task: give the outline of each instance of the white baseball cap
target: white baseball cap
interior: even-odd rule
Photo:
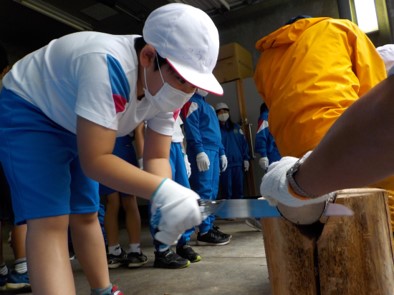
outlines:
[[[218,103],[217,103],[215,107],[215,111],[222,110],[220,109],[225,109],[229,110],[229,108],[227,104],[222,102]]]
[[[385,64],[386,69],[387,73],[394,65],[394,44],[387,44],[377,48],[378,53],[379,53],[383,60]]]
[[[143,32],[143,37],[146,42],[154,47],[160,56],[166,59],[176,72],[180,75],[187,81],[196,87],[214,94],[219,95],[223,95],[223,88],[212,73],[217,61],[219,49],[219,36],[217,28],[210,17],[203,11],[190,5],[178,3],[172,3],[160,7],[154,10],[148,17],[144,25]]]

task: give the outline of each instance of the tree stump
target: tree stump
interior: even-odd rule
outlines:
[[[354,217],[329,217],[325,224],[319,223],[306,226],[298,226],[282,218],[271,218],[261,219],[266,254],[271,286],[274,295],[394,295],[394,263],[392,239],[392,231],[387,201],[388,195],[386,191],[366,188],[339,191],[335,202],[345,205],[354,211]]]

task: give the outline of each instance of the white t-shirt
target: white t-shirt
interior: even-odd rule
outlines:
[[[175,120],[173,136],[172,134],[172,142],[179,143],[179,142],[183,142],[184,136],[181,126],[183,123],[183,122],[180,116],[178,115]]]
[[[161,134],[172,136],[174,120],[172,112],[164,113],[159,110],[145,98],[137,100],[138,59],[134,47],[134,41],[139,35],[113,35],[95,32],[79,32],[53,40],[46,46],[31,53],[16,63],[8,74],[3,78],[3,86],[35,105],[52,120],[72,133],[76,133],[76,121],[77,115],[102,126],[116,130],[118,136],[126,135],[136,128],[139,123],[146,120],[148,127]]]

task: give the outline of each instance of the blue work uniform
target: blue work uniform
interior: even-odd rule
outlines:
[[[244,161],[249,161],[250,157],[248,144],[240,125],[233,123],[233,128],[229,128],[229,120],[227,120],[224,125],[220,124],[220,128],[222,140],[222,143],[224,147],[228,162],[227,169],[221,173],[220,178],[221,190],[223,199],[240,199],[244,197],[243,191],[244,189]]]
[[[221,136],[219,124],[214,108],[206,102],[204,97],[196,93],[192,97],[182,108],[181,115],[184,122],[184,128],[187,145],[186,151],[191,165],[192,174],[189,180],[192,189],[199,195],[201,199],[214,200],[217,198],[219,184],[220,164],[220,156],[225,154],[224,148],[221,141]],[[207,171],[200,172],[197,167],[196,157],[200,152],[205,152],[209,159],[210,165]],[[199,225],[200,233],[206,233],[212,228],[215,217],[211,214]]]
[[[268,111],[266,111],[261,113],[258,119],[258,127],[256,136],[255,141],[255,151],[261,155],[261,157],[267,157],[270,165],[273,162],[278,161],[282,158],[279,152],[274,139],[272,135],[269,130],[268,119]]]

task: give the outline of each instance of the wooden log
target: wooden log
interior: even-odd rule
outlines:
[[[291,223],[282,218],[273,218],[261,220],[271,286],[273,295],[374,295],[394,295],[394,267],[391,223],[387,201],[387,192],[376,189],[354,189],[339,191],[336,203],[344,204],[356,213],[351,217],[331,217],[323,224],[318,223],[310,226],[298,226]]]

